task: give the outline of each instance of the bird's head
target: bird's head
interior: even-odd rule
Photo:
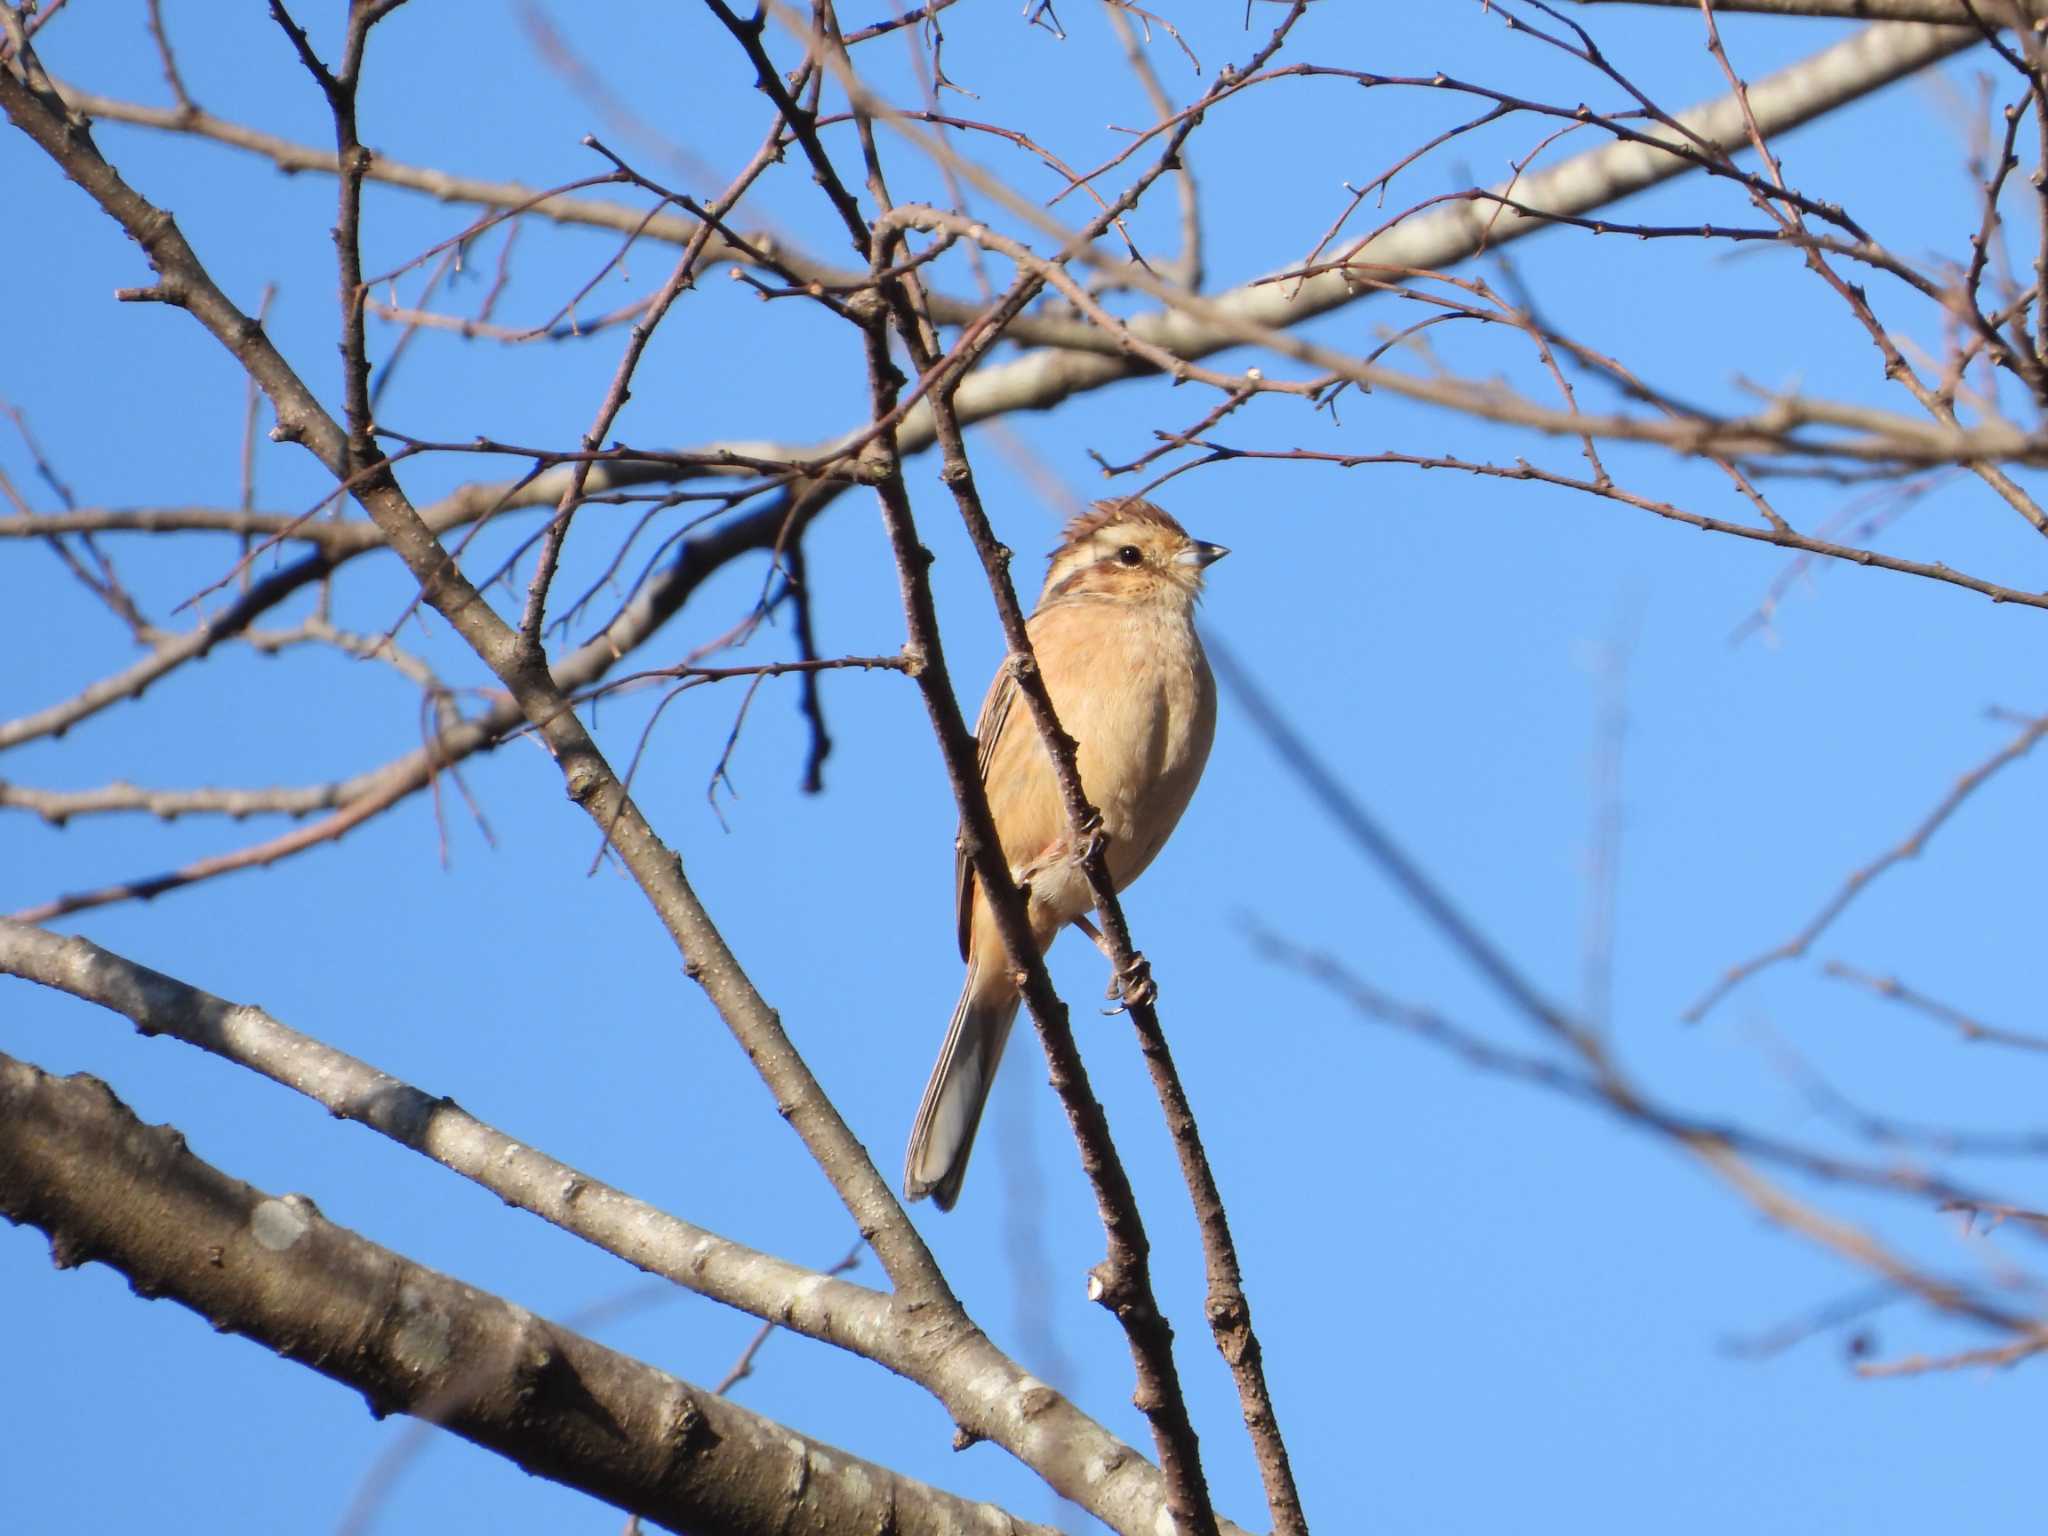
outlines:
[[[1137,497],[1099,502],[1067,524],[1060,547],[1053,553],[1040,605],[1072,598],[1126,602],[1172,602],[1192,605],[1203,589],[1205,569],[1229,552],[1225,547],[1194,539],[1164,510]]]

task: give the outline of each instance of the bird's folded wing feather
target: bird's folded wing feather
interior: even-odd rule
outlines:
[[[995,755],[996,747],[1016,696],[1015,679],[1008,666],[1000,668],[981,709],[975,731],[977,743],[977,772],[985,788],[989,781],[989,769]],[[970,946],[973,914],[974,878],[971,865],[962,847],[956,854],[956,901],[959,945],[962,959],[967,959]],[[959,842],[964,844],[964,825]]]

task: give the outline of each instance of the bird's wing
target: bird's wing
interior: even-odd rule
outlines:
[[[977,773],[986,788],[990,767],[1016,695],[1014,677],[1006,663],[1000,668],[981,709],[975,731],[977,743]],[[956,851],[956,901],[959,945],[962,959],[966,959],[970,945],[974,894],[974,879],[970,862],[963,851]]]

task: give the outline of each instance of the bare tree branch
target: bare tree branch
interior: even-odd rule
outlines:
[[[200,1160],[174,1128],[146,1126],[96,1078],[55,1078],[0,1054],[0,1212],[48,1232],[59,1266],[104,1262],[125,1275],[140,1296],[176,1299],[221,1330],[241,1335],[361,1393],[376,1413],[409,1412],[537,1472],[679,1531],[765,1536],[881,1529],[946,1536],[1001,1530],[1053,1536],[1050,1530],[942,1492],[813,1440],[394,1253],[326,1220],[304,1195],[269,1196]]]
[[[233,1004],[87,942],[0,918],[0,972],[59,991],[127,1017],[144,1036],[173,1038],[237,1064],[319,1104],[337,1119],[363,1125],[477,1183],[498,1197],[650,1273],[756,1317],[773,1317],[795,1332],[868,1354],[891,1328],[886,1295],[848,1282],[819,1283],[818,1273],[721,1237],[655,1209],[482,1123],[446,1097],[434,1096],[291,1028],[254,1006]]]
[[[1239,343],[1269,344],[1275,333],[1348,303],[1355,297],[1345,267],[1444,268],[1547,226],[1545,219],[1503,210],[1498,218],[1478,219],[1461,205],[1403,223],[1348,251],[1336,268],[1296,285],[1258,281],[1207,301],[1177,303],[1171,311],[1129,321],[1132,332],[1192,361]],[[1761,131],[1778,134],[1977,43],[1974,31],[1903,24],[1873,26],[1749,87],[1750,104]],[[1580,214],[1691,170],[1693,163],[1641,144],[1619,143],[1584,154],[1547,171],[1521,177],[1511,190],[1516,200],[1549,213]],[[1042,351],[975,374],[960,389],[954,404],[963,425],[1015,410],[1040,409],[1128,377],[1135,369],[1128,361]],[[1699,139],[1731,148],[1747,139],[1740,106],[1731,94],[1676,116]],[[919,411],[904,425],[904,448],[910,452],[928,438],[929,418]]]
[[[2004,23],[2010,11],[2016,10],[2029,21],[2045,14],[2038,0],[1712,0],[1715,11],[1883,22],[1918,22],[1974,28],[1986,21]],[[1573,0],[1578,5],[1626,4],[1678,8],[1698,13],[1700,0]]]
[[[344,835],[348,830],[431,784],[440,770],[496,746],[527,726],[526,717],[512,700],[494,702],[470,718],[444,727],[423,747],[356,777],[304,791],[307,797],[332,805],[337,813],[321,824],[154,875],[132,878],[111,886],[69,893],[12,914],[21,921],[46,922],[64,914],[126,900],[145,899],[228,873],[262,866]],[[642,586],[608,626],[554,663],[553,678],[565,697],[576,698],[591,688],[674,614],[705,579],[742,554],[771,548],[791,522],[788,506],[779,499],[688,540],[664,570]],[[529,506],[552,502],[568,472],[564,468],[535,478],[521,493]],[[501,492],[497,487],[477,486],[425,513],[433,527],[444,508],[488,506]],[[39,810],[47,803],[61,811],[64,801],[45,801],[27,791],[1,801]],[[89,692],[64,708],[102,707],[113,699]],[[290,569],[301,583],[325,572],[310,561]],[[230,612],[240,622],[245,604],[266,602],[268,593],[241,601]],[[217,641],[229,628],[217,620],[210,634]],[[6,745],[8,727],[0,726],[0,745]],[[381,547],[381,534],[362,547]],[[195,645],[190,656],[204,655],[206,648]],[[338,525],[353,528],[374,526],[363,522]]]
[[[1838,961],[1829,961],[1823,969],[1826,976],[1852,983],[1950,1027],[1966,1043],[1988,1043],[2031,1052],[2048,1052],[2048,1037],[1989,1025],[1906,985],[1894,977],[1874,976]]]
[[[2048,731],[2048,715],[2032,720],[2011,742],[1957,780],[1954,786],[1914,828],[1904,841],[1852,873],[1814,916],[1785,942],[1729,968],[1683,1015],[1687,1023],[1696,1023],[1733,990],[1759,972],[1784,961],[1799,958],[1871,882],[1900,863],[1917,858],[1931,838],[1980,787],[2002,769],[2026,756]]]
[[[167,1035],[233,1062],[314,1100],[337,1118],[361,1123],[477,1183],[505,1201],[688,1290],[886,1365],[931,1390],[972,1434],[1001,1443],[1078,1503],[1114,1515],[1113,1529],[1145,1536],[1159,1507],[1157,1470],[1067,1401],[1021,1370],[960,1316],[950,1321],[931,1306],[907,1310],[899,1299],[754,1250],[662,1212],[481,1122],[445,1097],[435,1097],[284,1025],[256,1007],[234,1004],[77,939],[0,919],[0,972],[62,991],[128,1017],[145,1035]]]

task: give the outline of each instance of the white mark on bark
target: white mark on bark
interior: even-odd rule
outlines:
[[[311,1224],[306,1214],[285,1200],[267,1199],[257,1206],[250,1217],[252,1234],[259,1245],[274,1252],[283,1252],[295,1245],[310,1229]]]
[[[407,1367],[421,1373],[433,1373],[445,1369],[451,1358],[449,1318],[433,1306],[430,1296],[410,1284],[401,1288],[398,1300],[400,1313],[399,1324],[393,1343],[393,1352]]]

